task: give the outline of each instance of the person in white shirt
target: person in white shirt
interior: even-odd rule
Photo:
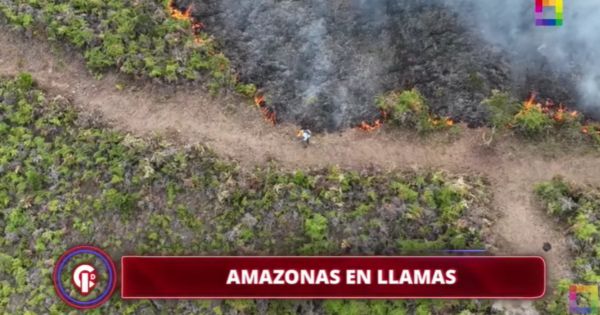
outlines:
[[[302,129],[298,131],[297,137],[300,138],[305,147],[307,147],[310,143],[310,139],[312,135],[310,130],[308,129]]]

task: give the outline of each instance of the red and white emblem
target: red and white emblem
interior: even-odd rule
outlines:
[[[73,271],[72,276],[72,281],[75,286],[79,292],[83,296],[87,296],[96,285],[96,277],[97,277],[95,268],[91,265],[86,263],[78,265]]]

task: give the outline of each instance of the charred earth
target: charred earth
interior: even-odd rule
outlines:
[[[183,9],[192,6],[195,18],[203,23],[206,32],[215,36],[238,72],[242,81],[254,83],[265,93],[265,101],[277,114],[278,121],[291,121],[308,128],[331,131],[357,125],[362,121],[376,118],[379,114],[374,104],[377,96],[390,91],[415,87],[427,97],[430,107],[436,114],[465,122],[472,126],[484,125],[488,113],[480,103],[494,89],[511,90],[519,95],[527,92],[515,89],[515,76],[504,52],[483,41],[456,11],[441,4],[429,1],[357,0],[298,0],[185,0],[174,3]],[[544,77],[543,85],[552,84],[555,80]],[[519,82],[521,89],[530,87]]]

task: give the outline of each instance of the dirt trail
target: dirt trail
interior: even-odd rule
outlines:
[[[509,138],[503,139],[492,149],[483,148],[481,137],[486,130],[464,130],[458,140],[448,143],[442,139],[422,141],[407,133],[385,132],[366,134],[355,130],[315,136],[313,145],[305,150],[294,139],[294,126],[285,125],[274,128],[263,122],[258,112],[248,102],[232,96],[209,97],[207,92],[197,87],[166,87],[155,84],[138,85],[116,75],[108,75],[98,81],[87,71],[81,58],[53,48],[43,40],[29,40],[0,26],[0,75],[12,75],[25,70],[32,73],[39,84],[53,93],[68,97],[85,111],[101,113],[116,128],[140,135],[157,132],[177,133],[177,139],[185,143],[205,143],[221,155],[232,158],[247,166],[259,165],[273,159],[286,168],[324,167],[336,164],[348,168],[376,167],[381,169],[402,168],[439,168],[454,172],[474,172],[484,174],[492,183],[495,204],[500,216],[493,228],[500,254],[531,254],[544,256],[547,260],[549,273],[552,279],[568,277],[570,260],[564,232],[536,206],[532,190],[534,183],[559,175],[581,183],[600,184],[600,156],[591,154],[559,153],[547,158],[538,150]],[[552,243],[552,250],[546,254],[541,250],[544,242]],[[115,87],[118,83],[126,86],[122,92]]]

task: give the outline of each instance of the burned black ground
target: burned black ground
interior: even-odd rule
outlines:
[[[366,1],[332,1],[214,0],[177,1],[176,6],[184,8],[193,7],[193,15],[204,24],[206,31],[216,37],[225,53],[232,61],[242,80],[257,84],[266,94],[268,104],[274,108],[280,120],[291,121],[316,130],[334,130],[353,126],[364,120],[371,120],[379,115],[374,105],[376,97],[388,91],[416,87],[426,96],[433,111],[437,114],[466,122],[473,127],[486,123],[487,111],[480,103],[493,89],[510,90],[520,97],[538,86],[556,86],[556,79],[551,76],[541,77],[535,74],[544,65],[528,63],[515,71],[512,62],[507,61],[508,52],[496,48],[483,41],[468,22],[451,9],[440,4],[415,0],[401,2],[388,0]],[[558,95],[565,99],[569,95],[554,88]]]

